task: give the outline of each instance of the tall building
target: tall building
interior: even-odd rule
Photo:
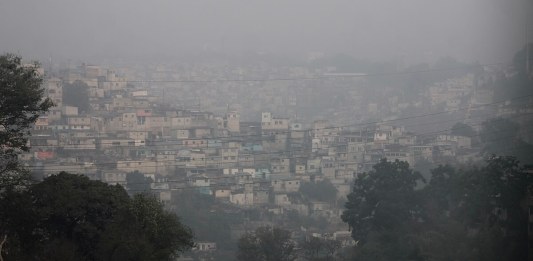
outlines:
[[[229,131],[233,133],[239,133],[240,131],[240,115],[239,113],[235,111],[231,111],[226,114],[226,120],[225,118],[226,123],[226,127],[228,130]]]
[[[54,103],[55,107],[60,108],[62,107],[63,87],[61,79],[55,78],[51,78],[47,80],[46,79],[45,90],[45,96],[46,96],[51,99]]]

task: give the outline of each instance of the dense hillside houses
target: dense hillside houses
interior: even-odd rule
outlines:
[[[328,179],[339,188],[348,186],[355,175],[367,170],[382,158],[406,161],[413,165],[420,160],[438,162],[460,154],[468,154],[472,149],[470,138],[442,133],[421,137],[394,123],[362,124],[351,126],[338,126],[327,120],[316,120],[302,124],[298,119],[265,111],[252,121],[241,121],[241,113],[249,111],[238,104],[219,114],[192,108],[188,109],[169,105],[167,96],[161,96],[161,89],[138,80],[138,75],[122,68],[124,73],[94,65],[84,65],[63,71],[58,76],[46,79],[46,95],[52,99],[56,106],[38,119],[30,142],[33,152],[23,157],[36,172],[44,176],[66,169],[73,172],[86,174],[90,171],[92,177],[115,183],[125,184],[125,178],[129,172],[138,171],[147,176],[192,179],[199,175],[214,178],[242,173],[231,171],[229,175],[223,170],[232,169],[254,169],[251,182],[296,180],[309,181]],[[454,110],[471,102],[475,104],[480,100],[472,73],[464,77],[450,79],[430,87],[426,98],[432,106],[445,106],[445,110]],[[82,82],[91,110],[82,110],[74,104],[64,104],[64,93],[77,82]],[[167,65],[165,71],[156,66],[151,76],[156,81],[183,76],[170,74]],[[392,111],[402,110],[397,97],[392,97],[387,100]],[[277,82],[267,83],[260,96],[268,98],[272,90],[267,86],[272,85],[279,87]],[[297,70],[290,70],[292,76],[309,75],[304,67]],[[384,109],[369,103],[366,113],[372,113],[373,109]],[[239,186],[232,186],[232,193],[242,190]],[[207,193],[214,195],[215,186]],[[187,96],[191,92],[185,91],[182,95]]]
[[[335,228],[330,235],[342,235],[347,228],[340,218],[343,207],[341,203],[351,191],[353,180],[358,174],[368,171],[383,158],[408,162],[411,166],[424,168],[423,164],[436,164],[457,161],[474,161],[480,158],[479,149],[474,142],[475,137],[452,135],[450,131],[415,133],[395,119],[340,125],[325,119],[302,122],[300,118],[277,112],[263,111],[254,118],[243,120],[242,113],[249,114],[247,107],[238,104],[228,105],[222,111],[210,112],[194,106],[187,108],[168,102],[177,93],[167,96],[162,94],[162,89],[137,80],[138,75],[125,76],[115,70],[91,65],[85,65],[45,80],[46,95],[54,101],[55,107],[37,120],[30,140],[31,152],[20,156],[37,177],[44,177],[63,171],[82,174],[112,184],[119,184],[129,187],[128,176],[135,172],[142,173],[150,182],[150,190],[164,202],[170,202],[173,193],[188,189],[193,190],[241,210],[252,209],[264,210],[272,215],[294,212],[303,215],[310,215],[324,219]],[[364,109],[364,114],[385,115],[383,111],[398,112],[405,108],[424,104],[441,108],[443,112],[461,109],[468,117],[474,113],[481,100],[491,102],[490,91],[477,89],[473,75],[469,75],[434,84],[425,95],[402,102],[395,96],[383,104],[368,102],[367,106],[353,105],[347,109],[356,111]],[[301,187],[326,181],[336,189],[334,200],[330,201],[301,197]],[[76,83],[86,89],[84,100],[89,102],[90,110],[82,110],[73,103],[66,104],[63,94]],[[195,251],[213,251],[217,244],[206,242],[198,245]],[[278,96],[268,87],[263,89],[259,99]],[[155,74],[154,79],[167,79],[164,74]],[[275,100],[269,101],[282,107],[284,101]],[[183,96],[191,95],[192,91],[184,91]],[[502,106],[497,112],[508,113]],[[211,94],[207,92],[204,98],[208,100]],[[360,94],[352,93],[352,98],[357,98]],[[353,112],[352,118],[361,114]],[[221,89],[231,88],[222,84]]]

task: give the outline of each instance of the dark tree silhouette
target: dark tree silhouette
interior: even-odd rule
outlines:
[[[22,170],[17,160],[17,155],[21,152],[30,150],[27,146],[27,139],[30,134],[30,129],[40,115],[48,110],[53,104],[50,99],[44,98],[44,90],[42,86],[43,78],[38,72],[39,64],[36,63],[29,66],[23,65],[20,57],[10,54],[0,56],[0,191],[4,191],[8,185],[9,186],[20,184]]]
[[[89,86],[82,81],[76,80],[71,84],[65,83],[63,87],[63,104],[78,107],[79,112],[89,112],[91,109],[89,102]]]
[[[290,232],[283,229],[272,227],[261,227],[252,232],[247,233],[240,238],[238,248],[237,259],[241,261],[291,261],[296,259],[295,250],[294,252],[295,245],[290,236]]]
[[[162,204],[152,197],[140,194],[131,199],[121,186],[111,186],[99,181],[93,181],[84,176],[61,173],[47,178],[42,182],[31,186],[28,191],[10,194],[8,199],[0,201],[1,225],[9,239],[4,256],[10,260],[171,260],[179,253],[193,246],[192,233],[189,228],[183,226],[175,215],[164,210]]]

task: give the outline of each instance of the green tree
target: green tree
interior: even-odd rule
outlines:
[[[336,201],[337,197],[337,190],[329,180],[323,180],[316,182],[302,182],[300,187],[299,192],[307,198],[313,200],[320,201],[324,201],[332,203]]]
[[[453,167],[449,165],[441,165],[431,170],[431,179],[428,185],[424,190],[424,196],[430,204],[425,207],[432,207],[430,213],[435,213],[437,216],[444,215],[448,212],[457,210],[455,208],[459,206],[462,199],[462,188],[465,182],[464,177],[471,171],[477,171],[477,169],[473,168],[458,171]]]
[[[430,183],[424,190],[426,220],[422,232],[417,236],[419,245],[423,256],[431,260],[455,260],[459,259],[474,260],[527,260],[527,248],[527,219],[528,213],[523,204],[527,198],[528,185],[530,190],[532,182],[531,178],[513,157],[492,157],[484,167],[470,167],[459,171],[450,166],[440,166],[432,171],[433,176]]]
[[[18,154],[28,151],[27,141],[32,126],[40,115],[48,110],[53,104],[50,99],[44,98],[44,90],[42,86],[43,78],[38,72],[39,67],[37,63],[30,65],[23,65],[20,57],[12,54],[0,55],[0,208],[0,253],[0,261],[2,258],[2,254],[7,246],[15,242],[11,238],[13,224],[19,224],[32,218],[26,216],[24,205],[30,202],[17,197],[16,189],[21,188],[29,184],[30,177],[28,173],[20,164],[17,158]],[[19,213],[20,217],[15,216],[7,217],[7,213]],[[14,201],[6,199],[9,195]],[[16,202],[21,204],[12,204]]]
[[[352,231],[352,237],[358,244],[360,249],[358,256],[364,260],[375,260],[379,259],[390,260],[403,260],[416,258],[417,247],[408,238],[416,229],[418,223],[423,216],[421,198],[415,188],[423,179],[421,175],[409,168],[409,163],[399,161],[389,162],[383,159],[369,172],[358,176],[354,182],[353,192],[348,195],[348,200],[345,205],[346,209],[341,216],[342,220],[347,223]],[[379,253],[373,251],[379,249]]]
[[[91,109],[89,102],[89,86],[84,82],[79,80],[77,80],[72,83],[73,84],[65,83],[63,87],[63,104],[78,107],[80,112],[89,112]]]
[[[310,237],[301,243],[300,245],[303,251],[303,257],[307,260],[318,260],[321,256],[321,254],[323,246],[323,241],[321,238],[315,237]]]
[[[12,239],[4,252],[7,258],[15,260],[85,260],[122,260],[127,257],[127,260],[169,260],[176,254],[192,246],[192,232],[180,223],[176,216],[165,211],[160,203],[153,198],[140,196],[130,199],[122,186],[110,186],[102,182],[89,180],[87,177],[62,173],[46,178],[43,182],[33,185],[28,191],[15,193],[11,197],[12,201],[2,201],[2,214],[10,227],[9,234]],[[13,203],[21,203],[25,209],[5,214],[4,210],[14,209]],[[22,221],[17,221],[17,216],[22,212],[28,215]],[[126,252],[126,247],[135,247],[134,251]],[[125,246],[123,242],[128,242],[132,245]],[[126,255],[133,252],[136,256]]]
[[[38,72],[39,64],[35,63],[29,66],[23,65],[20,57],[12,54],[0,55],[0,192],[11,186],[20,184],[20,182],[27,178],[27,175],[22,175],[23,171],[17,159],[17,154],[30,150],[27,146],[27,139],[30,134],[30,129],[40,115],[48,110],[53,104],[50,99],[44,98],[44,89],[42,86],[43,78]]]
[[[129,202],[129,198],[121,186],[110,186],[100,181],[92,181],[85,177],[63,172],[50,177],[32,187],[29,192],[34,202],[33,209],[42,221],[37,224],[37,228],[43,231],[41,235],[42,239],[51,238],[71,242],[76,246],[80,255],[89,259],[93,259],[101,232],[120,214],[120,209]]]
[[[274,227],[259,227],[253,232],[249,232],[245,234],[239,239],[238,248],[237,259],[241,261],[288,261],[297,259],[294,249],[295,245],[291,239],[290,232],[286,230]]]
[[[481,131],[480,132],[480,139],[483,145],[483,152],[486,156],[497,155],[514,156],[521,162],[528,164],[533,164],[533,145],[526,142],[519,136],[521,125],[508,119],[502,118],[495,118],[483,122]]]
[[[477,247],[480,253],[488,253],[492,252],[494,256],[502,255],[504,260],[523,260],[527,259],[527,211],[523,204],[527,198],[528,188],[531,188],[532,181],[531,176],[527,174],[516,158],[503,156],[489,159],[487,165],[479,171],[470,172],[464,186],[464,203],[458,209],[459,217],[465,219],[466,224],[478,230],[479,234]]]
[[[480,132],[480,138],[484,145],[487,153],[493,153],[500,152],[497,154],[505,153],[512,148],[509,144],[512,144],[518,137],[519,130],[520,126],[519,124],[508,119],[502,118],[495,118],[486,121],[482,123],[482,128]]]
[[[458,122],[452,126],[451,133],[451,135],[464,136],[469,137],[473,137],[477,134],[476,133],[470,125],[464,123]]]
[[[343,221],[349,224],[352,231],[352,237],[357,241],[364,241],[369,231],[374,230],[393,229],[402,226],[410,221],[415,221],[418,217],[420,210],[420,201],[415,190],[416,183],[423,180],[420,174],[411,170],[408,163],[399,161],[390,162],[383,159],[380,163],[376,164],[371,171],[358,176],[354,182],[353,192],[348,195],[348,200],[345,205],[346,209],[342,215]]]
[[[322,261],[335,260],[335,256],[337,251],[341,248],[341,242],[337,240],[320,238],[316,237],[311,237],[300,243],[302,251],[302,255],[305,260],[314,261],[318,261],[318,260]]]
[[[422,256],[429,260],[473,260],[475,256],[472,250],[474,241],[468,236],[468,230],[464,223],[454,217],[463,201],[464,174],[468,170],[457,171],[454,167],[447,165],[443,166],[441,165],[431,170],[431,179],[428,185],[423,189],[422,193],[424,200],[424,212],[426,216],[423,228],[415,237]]]
[[[494,89],[494,96],[500,99],[513,99],[511,106],[517,108],[522,108],[525,106],[529,106],[529,99],[518,99],[516,98],[530,96],[533,92],[533,77],[531,77],[531,73],[533,70],[533,48],[533,43],[528,43],[529,47],[529,57],[527,57],[526,45],[514,55],[513,60],[514,68],[516,73],[509,77],[501,77],[492,83],[489,83],[489,88]],[[529,73],[526,69],[528,60],[529,62]]]
[[[8,246],[8,258],[21,260],[37,258],[39,256],[48,256],[53,261],[52,255],[66,252],[78,259],[93,259],[100,234],[113,220],[119,213],[119,208],[125,205],[129,199],[123,188],[116,186],[111,187],[104,183],[97,181],[92,181],[85,177],[72,175],[63,172],[46,179],[42,182],[31,186],[28,191],[13,193],[2,202],[2,214],[5,225],[9,227],[8,236],[14,240]],[[18,222],[17,217],[21,211],[34,218]],[[14,209],[10,202],[21,204],[23,209],[15,212],[4,212]],[[59,251],[47,252],[51,247],[65,251]],[[21,256],[12,256],[19,253]]]
[[[175,214],[165,211],[162,204],[156,200],[153,196],[142,194],[136,194],[117,221],[113,223],[103,234],[98,249],[99,259],[104,260],[173,260],[178,254],[191,248],[195,244],[192,240],[192,231],[180,223],[178,218]]]
[[[526,45],[514,55],[513,59],[513,63],[516,70],[518,70],[520,74],[527,74],[526,69],[528,61],[529,61],[529,69],[532,70],[533,64],[533,43],[529,42],[531,43],[527,43],[527,47]],[[525,49],[529,48],[529,52]]]
[[[180,191],[173,191],[171,205],[174,212],[180,216],[183,222],[187,224],[194,232],[196,239],[204,241],[217,242],[217,248],[216,253],[219,260],[234,260],[237,247],[237,240],[231,238],[231,226],[242,224],[245,220],[243,211],[230,205],[217,203],[213,197],[198,192],[198,191],[185,189]],[[232,257],[226,259],[222,258],[228,256]]]
[[[133,171],[135,172],[128,173],[126,177],[127,186],[128,192],[129,190],[132,194],[145,193],[150,192],[151,188],[150,184],[154,181],[149,177],[145,177],[144,174],[143,174],[138,171]]]
[[[348,196],[347,209],[341,218],[353,228],[352,235],[355,240],[359,240],[358,245],[354,250],[354,255],[357,260],[527,260],[527,238],[528,214],[527,204],[528,192],[533,189],[533,179],[514,157],[500,157],[492,156],[484,166],[466,166],[460,169],[449,166],[440,166],[430,171],[432,175],[429,184],[420,190],[412,190],[417,175],[409,175],[410,171],[406,165],[401,166],[400,162],[391,163],[382,161],[369,173],[357,178],[354,184],[354,192]]]
[[[0,260],[4,260],[1,257],[6,256],[5,254],[9,252],[8,260],[26,260],[30,258],[25,258],[27,255],[26,251],[33,251],[37,245],[38,237],[33,234],[33,229],[38,221],[38,217],[34,212],[32,206],[32,200],[28,195],[17,190],[9,190],[5,192],[0,200],[0,230],[1,236],[0,240]]]

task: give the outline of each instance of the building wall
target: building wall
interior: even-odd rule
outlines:
[[[128,172],[138,171],[144,174],[155,174],[157,171],[157,162],[153,161],[117,161],[117,170],[119,170],[124,172]]]

